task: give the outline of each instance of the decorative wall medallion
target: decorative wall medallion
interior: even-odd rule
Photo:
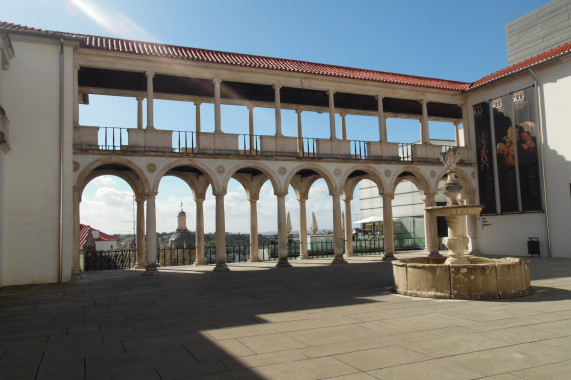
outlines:
[[[220,174],[224,173],[225,171],[225,167],[222,165],[218,165],[216,168],[217,172]]]
[[[285,175],[287,170],[286,169],[284,166],[280,166],[278,169],[278,173],[281,175]]]
[[[436,172],[433,170],[431,170],[430,173],[429,172],[431,178],[434,178],[436,176]]]
[[[79,170],[80,166],[79,162],[75,161],[73,161],[73,171],[75,171]]]
[[[384,172],[384,174],[386,177],[390,177],[391,173],[392,172],[388,169],[387,168]]]
[[[152,163],[148,163],[146,167],[147,171],[151,173],[155,172],[157,167],[156,168],[156,164],[155,164],[151,162]]]
[[[337,167],[334,171],[335,176],[339,177],[341,174],[341,170],[338,168]]]

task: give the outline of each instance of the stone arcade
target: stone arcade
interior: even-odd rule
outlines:
[[[80,206],[83,189],[95,177],[110,174],[123,178],[134,190],[137,206],[137,257],[139,266],[145,265],[147,275],[155,273],[156,231],[155,199],[163,176],[177,176],[189,185],[196,203],[196,242],[197,264],[204,263],[204,228],[203,205],[209,186],[216,198],[216,271],[226,271],[224,197],[231,177],[243,184],[250,204],[251,252],[257,252],[257,202],[261,185],[270,180],[277,202],[279,267],[288,267],[285,197],[291,184],[300,203],[301,258],[305,257],[307,218],[305,204],[310,186],[320,177],[326,181],[333,207],[335,263],[343,261],[343,230],[350,242],[352,227],[350,204],[356,184],[363,179],[374,181],[383,200],[383,220],[392,220],[391,203],[396,185],[405,180],[415,183],[427,208],[435,205],[434,198],[445,172],[438,160],[443,147],[430,144],[429,121],[444,121],[462,127],[464,145],[456,147],[461,160],[455,174],[464,187],[460,199],[474,205],[478,200],[473,104],[533,85],[542,96],[537,105],[542,125],[549,124],[550,140],[561,134],[563,122],[557,99],[570,88],[570,43],[471,83],[340,67],[336,66],[94,36],[55,32],[0,22],[2,69],[0,76],[1,135],[0,176],[0,286],[72,280],[80,272],[79,237]],[[127,129],[79,125],[79,105],[91,94],[132,97],[139,123]],[[153,99],[181,100],[196,108],[196,131],[174,131],[154,124]],[[387,122],[391,118],[418,119],[421,143],[412,145],[412,156],[399,155],[399,144],[387,141]],[[547,215],[542,213],[507,216],[492,215],[496,232],[505,235],[513,227],[529,226],[544,242],[548,240]],[[378,119],[378,129],[370,132],[379,138],[369,141],[348,141],[346,115],[368,116]],[[221,110],[221,104],[245,107],[249,114],[248,134],[227,133]],[[487,253],[492,236],[474,214],[466,219],[471,253]],[[329,114],[329,138],[310,139],[304,135],[303,113],[318,112]],[[255,136],[253,111],[256,107],[272,108],[275,113],[275,134]],[[526,253],[516,241],[529,234],[529,229],[522,227],[510,242],[493,242],[501,254],[522,255]],[[297,137],[282,134],[281,110],[294,110],[297,114]],[[214,104],[214,132],[201,131],[201,104]],[[23,223],[41,226],[41,250],[35,241],[22,240]],[[439,244],[432,223],[426,222],[426,253],[436,254]],[[384,224],[385,259],[394,258],[392,223]],[[564,255],[559,230],[551,231],[553,255]],[[544,163],[568,159],[569,149],[566,145],[557,157],[547,156]],[[43,210],[38,221],[29,220],[27,208]],[[560,224],[568,226],[569,217],[554,211]],[[336,135],[336,114],[342,115],[341,136]],[[487,238],[478,244],[478,236],[485,233]],[[110,138],[102,140],[103,128]],[[147,125],[142,125],[145,110]],[[345,210],[342,222],[342,200]]]

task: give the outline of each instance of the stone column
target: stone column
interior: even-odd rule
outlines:
[[[383,222],[384,250],[384,255],[383,260],[390,260],[394,259],[394,232],[393,228],[392,207],[393,194],[382,194],[383,204]]]
[[[82,193],[80,188],[74,185],[73,192],[73,242],[72,265],[72,280],[80,279],[79,278],[81,270],[80,255],[80,211],[81,195]]]
[[[225,225],[224,198],[224,194],[219,193],[215,194],[216,200],[216,265],[213,271],[229,271],[226,261]]]
[[[147,82],[147,129],[154,129],[153,103],[153,78],[155,74],[152,72],[146,72]]]
[[[79,99],[78,76],[78,72],[80,68],[80,65],[74,65],[73,90],[74,91],[73,95],[73,126],[79,126]]]
[[[280,90],[281,86],[277,85],[277,84],[273,86],[275,94],[275,114],[276,132],[276,136],[281,137],[279,136],[283,136],[282,132],[281,117],[281,107]]]
[[[195,129],[196,133],[200,133],[201,131],[201,103],[199,102],[195,102]]]
[[[250,195],[249,199],[250,205],[250,255],[249,262],[259,262],[261,261],[258,254],[258,226],[257,209],[257,205],[258,197]]]
[[[346,116],[343,112],[341,115],[340,113],[342,124],[342,140],[347,140],[346,129]]]
[[[306,206],[306,202],[307,198],[303,197],[298,198],[300,210],[300,254],[299,259],[309,259],[307,247],[307,223]]]
[[[422,119],[420,120],[421,128],[421,143],[424,144],[430,144],[429,130],[428,121],[427,102],[426,99],[424,99],[420,101],[422,105]]]
[[[221,124],[221,101],[220,88],[221,80],[217,78],[213,80],[214,86],[215,108],[215,133],[222,133]]]
[[[462,110],[462,122],[463,126],[464,142],[464,146],[468,148],[472,147],[471,146],[470,133],[468,125],[468,115],[467,108],[466,104],[461,104],[460,106]]]
[[[137,252],[136,269],[145,269],[145,214],[144,210],[145,204],[145,198],[144,194],[137,194],[136,197],[137,210],[136,231],[136,246]]]
[[[332,196],[333,204],[333,216],[334,238],[334,258],[331,264],[340,264],[347,263],[343,257],[343,239],[341,214],[340,197],[337,193]]]
[[[459,131],[459,124],[458,122],[454,122],[453,124],[455,129],[455,146],[459,147],[460,146]]]
[[[337,140],[336,133],[335,116],[335,112],[334,95],[335,91],[331,90],[327,91],[327,92],[329,96],[329,105],[330,127],[330,132],[331,140]]]
[[[137,98],[136,96],[137,104],[137,129],[143,129],[143,106],[142,101],[143,103],[143,97],[138,96]]]
[[[298,151],[301,155],[303,152],[303,144],[302,125],[302,121],[301,114],[302,110],[299,108],[296,109],[297,119],[297,124],[298,144]]]
[[[205,258],[204,253],[204,217],[203,208],[204,198],[195,198],[196,206],[196,257],[195,261],[192,265],[207,265]]]
[[[467,254],[474,255],[479,255],[480,253],[478,243],[477,215],[467,215],[467,235],[469,238],[470,243],[469,248],[469,253]],[[466,196],[467,204],[471,205],[475,204],[475,195],[471,194]]]
[[[425,205],[424,216],[425,240],[425,249],[428,253],[428,257],[442,257],[438,250],[437,222],[435,216],[427,211],[425,207],[432,207],[436,205],[435,200],[435,194],[425,194],[424,205]]]
[[[157,194],[156,192],[145,193],[147,200],[147,211],[146,218],[147,216],[146,231],[146,261],[144,276],[153,276],[159,274],[156,261],[157,257],[156,234],[156,219],[155,198]]]
[[[379,96],[376,97],[378,105],[379,130],[379,141],[386,142],[387,140],[386,118],[385,118],[384,114],[383,101],[383,97],[379,95]]]
[[[277,211],[278,221],[278,261],[275,267],[292,267],[288,260],[287,241],[287,220],[285,203],[285,199],[286,193],[282,194],[278,194],[277,197],[278,213]]]
[[[254,152],[255,150],[255,146],[254,125],[254,117],[253,113],[254,107],[253,105],[249,105],[247,106],[249,113],[249,136],[250,152]]]
[[[345,209],[345,218],[344,222],[345,226],[345,252],[346,250],[345,256],[349,257],[354,255],[353,247],[352,234],[352,224],[351,207],[351,203],[352,197],[348,196],[343,197]]]

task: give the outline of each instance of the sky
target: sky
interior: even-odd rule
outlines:
[[[0,20],[37,28],[131,39],[208,49],[292,59],[460,81],[471,82],[507,66],[505,24],[549,2],[545,0],[480,0],[476,2],[452,0],[350,0],[272,0],[165,0],[159,1],[137,0],[2,0]],[[110,233],[133,233],[133,193],[124,181],[116,177],[105,176],[93,179],[82,194],[81,222]],[[80,107],[80,124],[115,127],[136,127],[136,100],[129,98],[90,96],[90,105]],[[176,229],[176,216],[182,204],[188,216],[188,228],[195,229],[194,206],[191,190],[178,179],[166,178],[161,181],[157,198],[157,232],[168,232]],[[194,130],[194,106],[188,103],[155,100],[155,126],[160,129]],[[231,180],[225,202],[226,231],[249,233],[249,223],[243,223],[244,215],[249,215],[249,204],[241,186]],[[312,187],[307,205],[308,219],[315,212],[320,229],[332,228],[332,203],[324,181],[318,181]],[[268,181],[262,189],[258,206],[259,232],[277,231],[276,200]],[[222,106],[222,128],[224,132],[247,133],[248,115],[245,107]],[[388,141],[411,142],[419,139],[418,122],[388,119]],[[374,118],[347,116],[348,140],[376,140],[366,131],[378,129],[378,121]],[[329,137],[328,115],[305,112],[303,116],[304,137]],[[274,109],[255,108],[255,134],[275,134]],[[449,123],[430,123],[430,138],[454,139],[454,129]],[[290,212],[294,231],[299,227],[299,208],[291,187],[285,207]],[[205,232],[214,232],[214,200],[211,193],[205,203]],[[296,120],[293,111],[282,111],[283,134],[296,136]],[[201,111],[203,131],[213,130],[213,106],[203,104]],[[352,208],[353,221],[359,218],[358,190]]]

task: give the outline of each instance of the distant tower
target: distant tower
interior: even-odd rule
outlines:
[[[190,249],[195,248],[195,234],[187,229],[186,222],[186,214],[182,208],[182,202],[181,205],[181,210],[178,214],[177,218],[178,222],[177,228],[175,232],[169,239],[169,247],[182,249],[183,248]]]

